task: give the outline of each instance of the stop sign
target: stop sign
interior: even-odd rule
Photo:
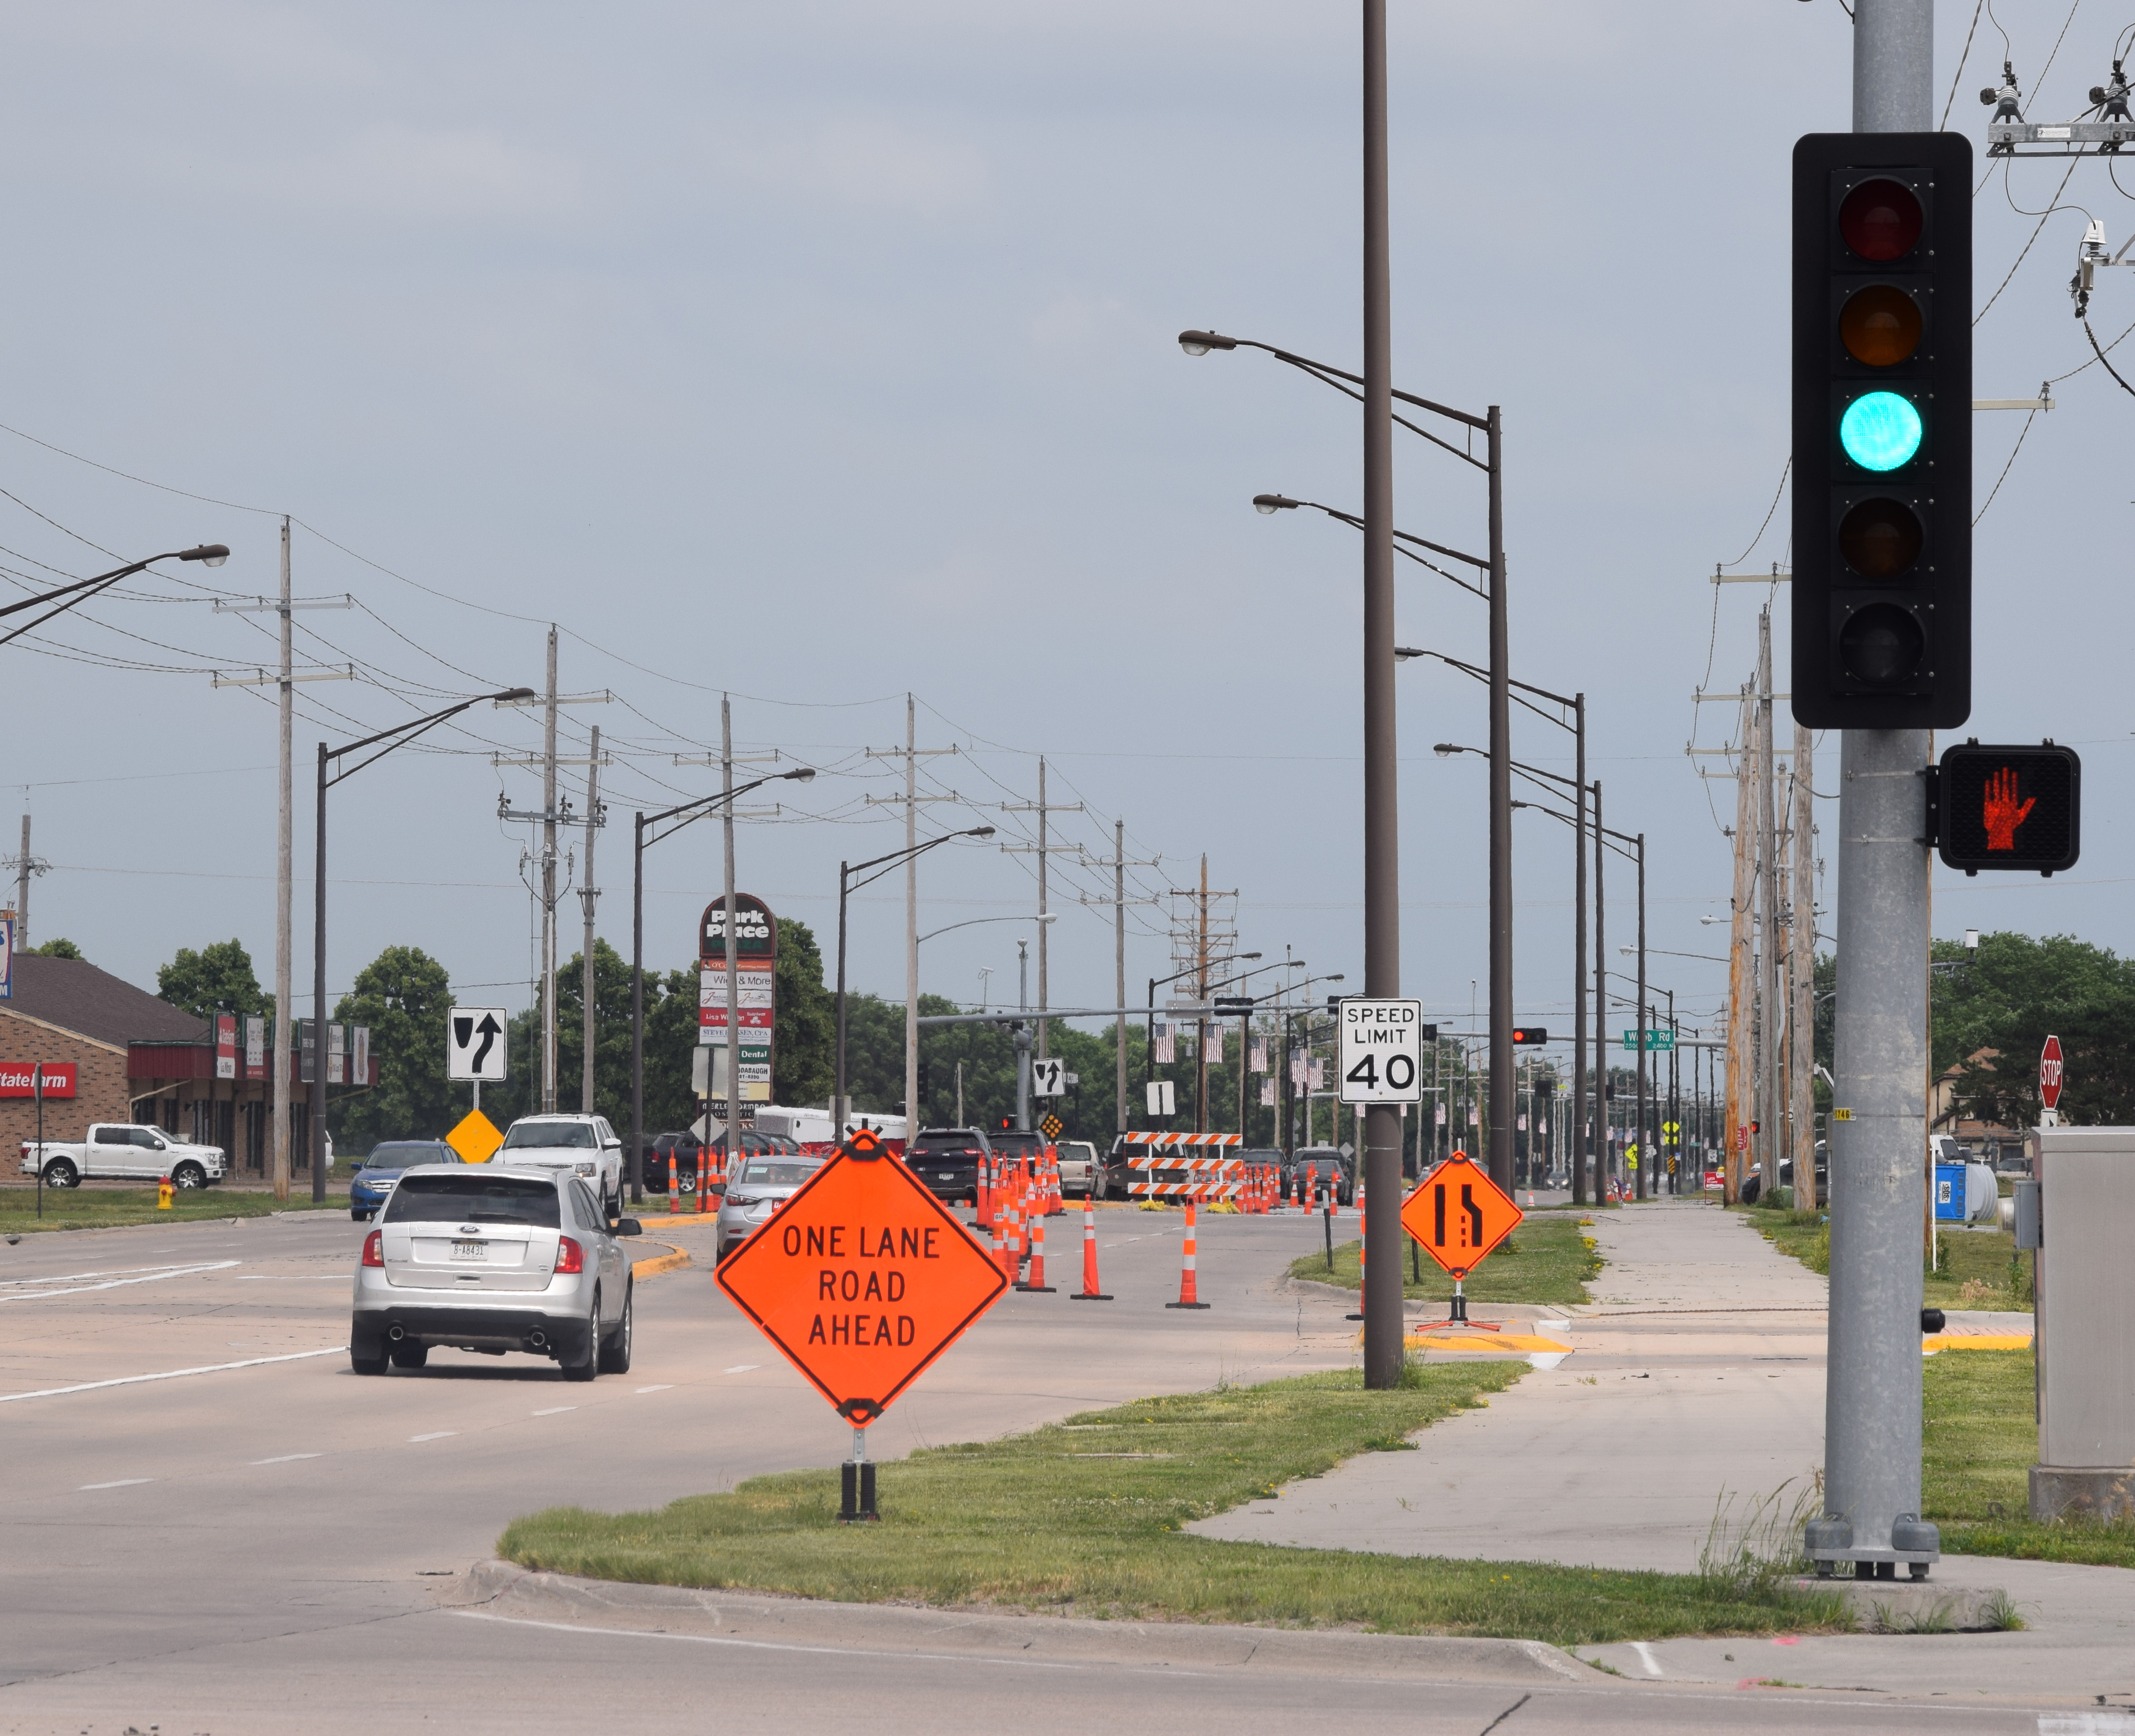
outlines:
[[[2043,1047],[2040,1065],[2041,1097],[2043,1107],[2049,1110],[2056,1110],[2064,1081],[2064,1065],[2062,1048],[2057,1035],[2049,1035]]]

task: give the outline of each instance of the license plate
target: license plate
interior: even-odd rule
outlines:
[[[482,1240],[455,1240],[453,1245],[453,1258],[460,1260],[478,1261],[486,1260],[488,1244]]]
[[[955,1179],[953,1173],[937,1173],[937,1179],[946,1182]]]

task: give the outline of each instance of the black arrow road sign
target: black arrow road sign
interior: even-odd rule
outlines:
[[[448,1047],[448,1077],[454,1081],[493,1082],[505,1079],[507,1047],[499,1042],[508,1029],[508,1014],[501,1008],[455,1008],[451,1015]]]

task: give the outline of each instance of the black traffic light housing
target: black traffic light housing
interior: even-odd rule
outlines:
[[[1515,1045],[1531,1045],[1545,1044],[1549,1041],[1547,1031],[1541,1028],[1516,1028],[1511,1034]]]
[[[1812,133],[1798,140],[1793,157],[1793,491],[1792,704],[1794,719],[1810,728],[1949,728],[1964,723],[1971,709],[1972,145],[1960,133]]]
[[[2053,744],[1982,745],[1974,739],[1946,749],[1938,766],[1929,769],[1928,834],[1947,865],[1973,876],[1982,870],[2036,872],[2046,876],[2074,866],[2079,855],[2080,761],[2073,749]]]

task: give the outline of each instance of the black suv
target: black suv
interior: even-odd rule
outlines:
[[[1289,1174],[1293,1184],[1302,1187],[1307,1204],[1317,1204],[1320,1187],[1333,1186],[1336,1204],[1347,1206],[1354,1203],[1354,1182],[1347,1161],[1338,1148],[1306,1147],[1296,1150]]]
[[[994,1130],[988,1136],[990,1149],[999,1163],[1010,1168],[1026,1158],[1029,1161],[1034,1176],[1039,1173],[1044,1152],[1049,1143],[1041,1133],[1007,1129]]]
[[[923,1128],[909,1144],[904,1157],[907,1165],[937,1198],[946,1201],[976,1200],[980,1162],[993,1151],[986,1134],[976,1128]]]

